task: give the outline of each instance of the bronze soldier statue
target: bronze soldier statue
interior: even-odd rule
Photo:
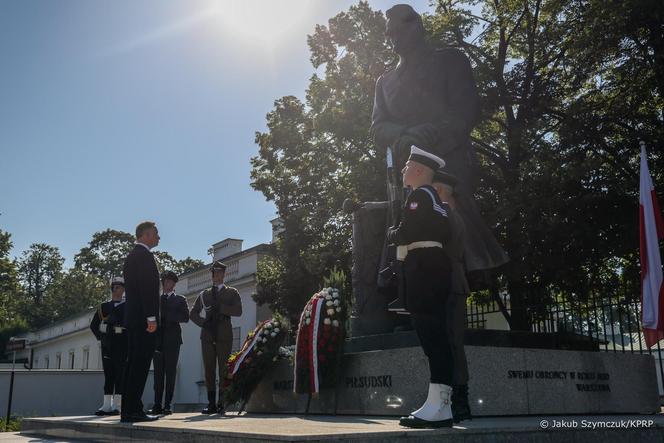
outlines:
[[[507,256],[481,218],[473,195],[477,185],[476,169],[477,161],[470,140],[470,132],[479,119],[479,99],[470,64],[466,56],[454,48],[434,49],[427,44],[421,16],[408,5],[400,4],[387,10],[386,36],[399,56],[397,67],[384,73],[377,81],[372,119],[371,132],[377,146],[385,150],[390,149],[394,163],[392,180],[396,182],[400,180],[398,173],[403,166],[412,145],[425,149],[444,159],[446,163],[445,171],[457,177],[458,181],[455,191],[458,210],[466,225],[466,235],[464,241],[466,272],[494,268],[507,262]]]
[[[219,389],[219,402],[216,401],[217,369],[218,366],[219,382],[223,381],[227,361],[231,351],[233,337],[230,316],[240,316],[242,312],[241,299],[237,289],[224,285],[225,273],[227,266],[220,261],[215,261],[211,268],[213,283],[212,287],[201,292],[190,312],[190,320],[202,328],[200,335],[205,376],[205,382],[208,394],[208,406],[202,410],[203,414],[223,413],[223,393]],[[204,309],[205,317],[200,316]]]

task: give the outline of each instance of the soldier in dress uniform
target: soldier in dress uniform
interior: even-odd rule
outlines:
[[[427,399],[422,407],[400,420],[401,425],[409,427],[451,427],[453,422],[451,407],[451,398],[454,367],[446,323],[446,306],[451,287],[453,265],[444,248],[453,236],[453,226],[448,215],[450,207],[441,201],[436,191],[431,185],[434,172],[446,164],[441,158],[412,145],[410,155],[402,171],[404,185],[413,189],[405,203],[400,225],[388,229],[388,242],[397,245],[397,259],[402,260],[405,281],[406,308],[411,314],[413,324],[424,352],[428,359],[430,372],[430,381]]]
[[[458,214],[455,197],[455,187],[458,182],[456,177],[441,170],[437,170],[434,176],[432,185],[436,190],[440,200],[449,206],[448,215],[452,234],[448,243],[444,248],[445,252],[452,262],[452,280],[446,308],[446,322],[454,363],[454,377],[452,397],[452,411],[455,423],[471,418],[470,406],[468,400],[468,367],[464,347],[464,341],[466,310],[466,300],[470,292],[464,264],[464,241],[465,229],[463,218]]]
[[[108,415],[115,415],[120,413],[124,370],[127,357],[127,335],[124,325],[124,279],[120,277],[113,277],[110,282],[112,296],[111,300],[100,304],[91,321],[90,328],[95,336],[101,343],[102,362],[105,380],[104,385],[104,396],[103,405],[94,413],[99,416]]]
[[[172,271],[166,271],[161,274],[162,292],[160,303],[160,317],[157,332],[157,340],[155,352],[153,357],[154,373],[154,388],[155,396],[154,405],[150,413],[168,415],[172,413],[171,407],[174,391],[177,365],[179,356],[180,347],[182,343],[181,328],[180,323],[185,323],[189,321],[189,310],[186,298],[175,293],[174,289],[179,277]]]
[[[227,266],[220,261],[215,261],[211,267],[213,286],[201,292],[190,312],[190,319],[202,329],[200,334],[205,375],[205,382],[208,394],[208,406],[202,410],[203,414],[223,413],[223,394],[220,388],[218,404],[216,401],[217,367],[220,383],[223,379],[227,360],[231,352],[233,335],[230,316],[240,316],[242,312],[241,300],[237,290],[224,284],[225,273]],[[205,311],[205,317],[201,316],[201,311]]]

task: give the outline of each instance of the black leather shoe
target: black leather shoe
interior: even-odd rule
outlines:
[[[147,412],[150,414],[155,415],[159,415],[163,413],[163,409],[162,409],[161,405],[156,404]]]
[[[122,416],[120,422],[123,423],[149,422],[158,420],[159,416],[149,415],[142,413],[144,414],[130,414]]]
[[[113,410],[106,414],[107,415],[119,415],[120,413],[121,412],[117,409],[113,409]]]
[[[101,409],[100,409],[95,412],[96,417],[97,416],[105,416],[110,414],[110,412],[107,412]]]
[[[214,404],[208,404],[208,406],[201,411],[201,413],[206,415],[215,414],[218,412],[217,406]]]
[[[222,415],[225,413],[225,409],[224,409],[223,405],[218,405],[217,410],[217,414]]]
[[[407,417],[401,417],[399,424],[405,427],[422,429],[423,428],[430,428],[434,429],[438,428],[451,427],[453,426],[453,420],[451,419],[444,420],[438,421],[431,421],[420,419],[411,415]]]
[[[172,411],[170,405],[166,405],[163,409],[162,414],[165,415],[171,415],[172,413]]]

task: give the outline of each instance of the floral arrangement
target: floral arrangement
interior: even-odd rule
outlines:
[[[313,295],[306,305],[301,315],[297,334],[294,363],[294,390],[298,393],[318,393],[320,389],[334,387],[336,381],[337,367],[341,357],[345,335],[346,305],[340,295],[339,290],[328,287]]]
[[[223,383],[224,393],[224,405],[227,406],[238,402],[247,403],[252,393],[263,377],[272,367],[279,357],[280,347],[287,335],[288,325],[280,318],[276,317],[269,320],[264,321],[248,334],[240,350],[230,356],[227,362],[226,376]]]

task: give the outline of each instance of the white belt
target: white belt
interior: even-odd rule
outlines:
[[[405,245],[401,245],[397,246],[396,258],[400,261],[404,261],[410,250],[418,249],[423,248],[443,248],[442,243],[434,241],[418,241]]]

